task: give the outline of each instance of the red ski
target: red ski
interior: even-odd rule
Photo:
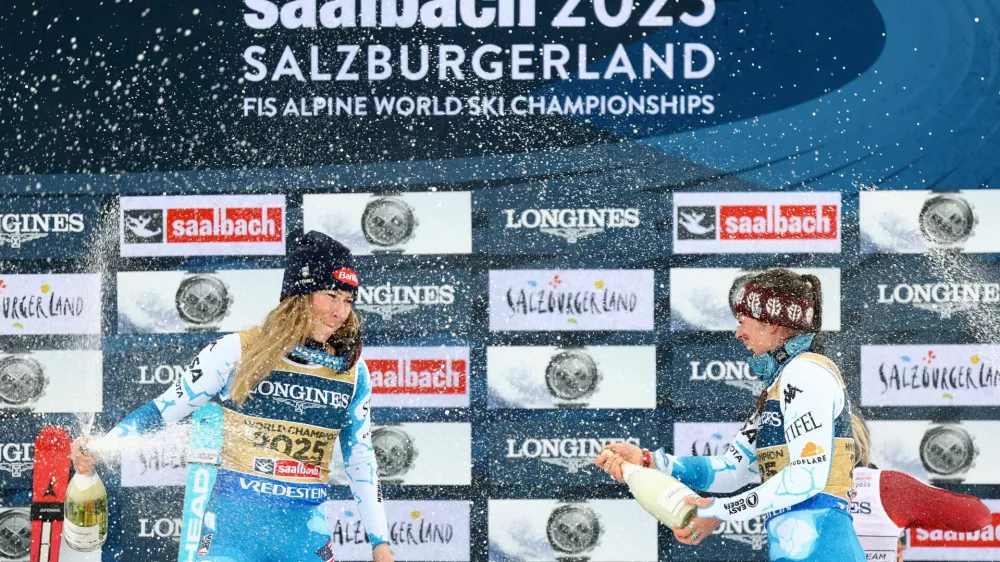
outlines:
[[[71,443],[69,435],[65,429],[55,426],[45,426],[40,432],[35,442],[31,515],[32,524],[30,562],[58,562],[64,515],[64,503],[69,480],[71,461]]]

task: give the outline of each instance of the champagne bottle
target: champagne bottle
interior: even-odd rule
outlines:
[[[668,527],[675,528],[685,527],[696,514],[696,506],[684,503],[685,498],[698,495],[689,488],[674,478],[661,471],[625,462],[622,465],[622,473],[632,495],[644,509]]]
[[[70,481],[66,494],[63,536],[67,545],[75,551],[86,552],[101,549],[107,537],[108,511],[106,488],[95,470],[88,473],[76,473]]]

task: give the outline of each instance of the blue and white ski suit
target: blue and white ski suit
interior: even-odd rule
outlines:
[[[237,362],[260,330],[254,329],[225,336],[203,349],[190,365],[188,372],[158,397],[128,415],[108,435],[114,437],[147,434],[186,417],[215,397],[223,407],[223,433],[222,460],[203,522],[200,559],[213,562],[331,561],[329,528],[320,506],[327,498],[329,473],[335,442],[339,439],[350,486],[372,547],[388,541],[387,525],[380,491],[375,454],[371,442],[370,402],[371,390],[368,370],[363,360],[348,370],[346,358],[298,345],[253,391],[241,407],[230,400],[230,387]]]
[[[658,449],[654,455],[656,466],[695,490],[717,493],[731,493],[751,483],[763,482],[739,495],[716,498],[710,506],[698,509],[698,516],[730,520],[748,520],[761,515],[765,516],[771,561],[852,562],[866,559],[854,532],[850,515],[848,493],[852,488],[851,471],[854,465],[854,446],[850,404],[838,368],[827,357],[807,351],[813,336],[807,335],[791,340],[782,351],[783,362],[775,361],[773,356],[764,356],[757,363],[760,379],[769,384],[764,409],[747,420],[722,456],[698,456],[676,457]]]

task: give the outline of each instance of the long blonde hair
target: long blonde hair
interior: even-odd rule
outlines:
[[[851,419],[854,440],[855,458],[855,466],[867,467],[870,466],[870,436],[866,425],[862,418],[856,414],[852,412]]]
[[[243,343],[244,347],[241,359],[237,364],[230,393],[230,397],[237,406],[241,406],[260,382],[267,378],[270,373],[289,352],[297,345],[304,344],[312,331],[313,319],[310,295],[296,295],[288,297],[272,310],[258,329],[256,335]],[[357,314],[352,310],[347,320],[334,334],[334,340],[346,342],[360,341],[361,321]]]

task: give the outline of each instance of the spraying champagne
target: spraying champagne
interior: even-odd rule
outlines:
[[[622,475],[635,499],[643,508],[661,522],[671,528],[685,527],[696,514],[697,507],[684,502],[687,497],[697,497],[696,493],[676,479],[656,469],[646,468],[627,462],[622,462]]]
[[[86,473],[77,472],[70,481],[66,492],[65,507],[65,517],[63,535],[67,545],[74,550],[84,552],[93,551],[101,548],[106,540],[108,524],[108,505],[106,489],[96,471],[92,469]]]

